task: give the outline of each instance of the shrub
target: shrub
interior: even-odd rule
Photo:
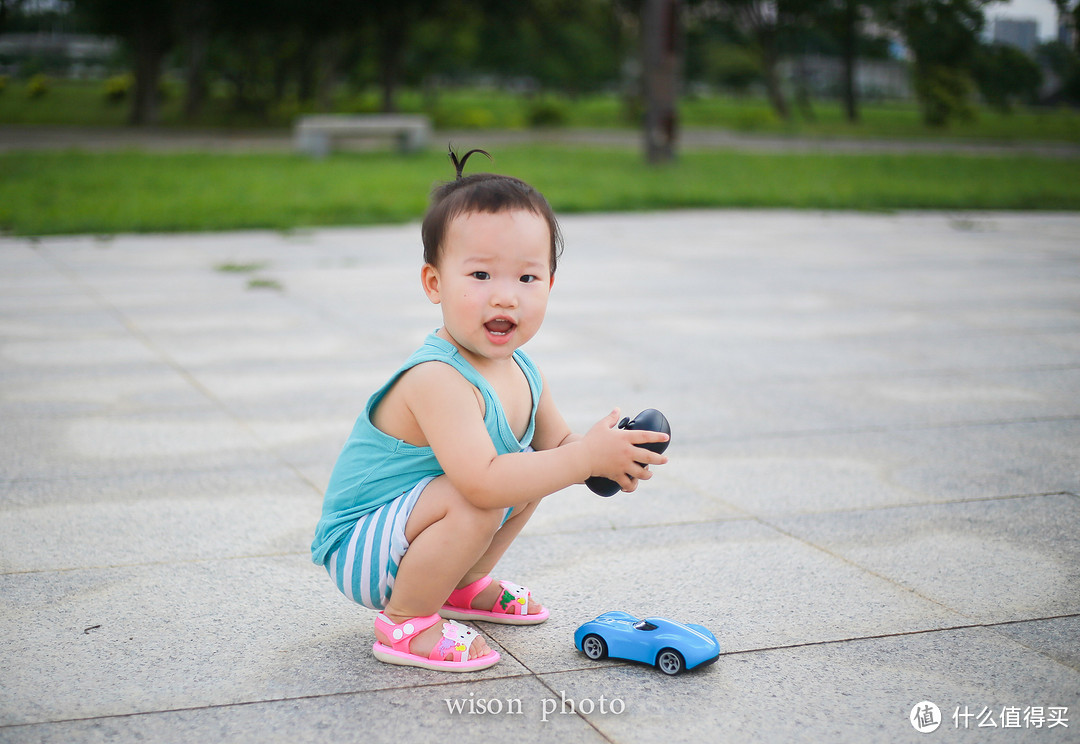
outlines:
[[[942,66],[928,66],[915,71],[914,88],[921,107],[925,124],[932,127],[945,127],[954,119],[969,121],[975,119],[975,110],[971,101],[973,85],[967,75],[962,71]]]
[[[43,97],[49,90],[51,83],[50,79],[42,73],[37,73],[28,80],[26,87],[26,92],[29,99],[37,99]]]
[[[554,99],[544,99],[533,103],[529,109],[527,118],[529,126],[536,128],[565,126],[569,117],[566,105]]]
[[[134,85],[134,77],[130,73],[109,77],[104,84],[104,96],[107,102],[111,104],[118,104],[124,101],[128,96]]]
[[[495,123],[495,116],[490,110],[479,108],[471,108],[459,110],[439,107],[432,115],[434,126],[439,129],[484,129],[493,127]]]
[[[769,128],[775,125],[779,119],[772,109],[747,107],[739,109],[729,123],[735,130],[743,132],[752,132]]]
[[[708,80],[738,94],[746,94],[752,86],[762,81],[762,73],[760,64],[751,51],[743,47],[730,44],[718,44],[709,48],[706,52],[704,63],[704,73]]]

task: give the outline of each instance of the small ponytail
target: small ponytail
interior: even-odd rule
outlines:
[[[460,180],[464,177],[463,172],[466,162],[471,155],[478,153],[482,154],[487,157],[489,161],[493,161],[492,156],[487,151],[480,149],[474,149],[466,152],[464,156],[459,157],[450,145],[449,150],[449,157],[456,170],[456,179]]]

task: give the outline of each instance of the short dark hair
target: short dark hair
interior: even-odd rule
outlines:
[[[465,213],[476,212],[493,214],[518,209],[527,210],[545,219],[550,231],[550,271],[553,276],[563,249],[563,241],[557,220],[549,203],[539,191],[520,179],[504,175],[485,173],[462,176],[462,170],[468,157],[477,152],[487,155],[483,150],[472,150],[460,159],[452,149],[449,156],[457,169],[457,179],[437,186],[433,189],[430,204],[421,226],[424,262],[436,266],[447,229],[452,220]]]

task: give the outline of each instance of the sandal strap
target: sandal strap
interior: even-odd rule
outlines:
[[[388,627],[382,628],[391,640],[391,647],[396,651],[410,653],[409,644],[415,636],[433,626],[442,619],[438,614],[410,619],[402,623],[394,623],[382,611],[376,617],[376,622],[381,622]]]
[[[469,651],[473,642],[479,637],[477,632],[466,626],[453,620],[446,620],[443,625],[441,641],[433,648],[428,658],[432,660],[445,660],[447,654],[452,654],[451,661],[459,662],[468,660]]]
[[[528,615],[528,600],[531,594],[528,588],[501,579],[499,583],[502,591],[492,608],[492,612],[501,612],[507,614]],[[512,613],[507,611],[508,607],[513,609]]]
[[[457,662],[468,660],[468,654],[472,644],[479,635],[474,630],[453,620],[444,620],[437,614],[416,618],[397,624],[388,618],[384,613],[380,612],[376,617],[376,622],[380,621],[385,625],[383,629],[391,640],[391,649],[411,655],[410,642],[419,634],[438,623],[443,622],[442,637],[429,654],[427,659],[442,661],[449,654],[453,654],[451,660]]]
[[[491,575],[487,575],[474,582],[453,591],[449,596],[445,604],[466,609],[472,608],[472,602],[478,594],[484,590],[492,581]]]

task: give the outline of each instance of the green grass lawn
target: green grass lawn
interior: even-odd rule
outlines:
[[[311,226],[365,224],[408,221],[421,217],[432,184],[453,175],[444,152],[433,151],[406,156],[390,152],[339,153],[319,162],[291,154],[204,154],[90,153],[71,151],[0,154],[0,230],[20,235],[219,230],[247,228],[290,229]],[[942,155],[759,153],[719,151],[684,151],[676,164],[659,168],[647,167],[637,149],[536,146],[501,147],[493,165],[480,160],[475,167],[521,176],[544,192],[559,213],[683,208],[768,207],[873,210],[920,209],[1011,209],[1080,210],[1080,180],[1075,177],[1077,161],[1068,159]]]
[[[972,122],[959,122],[945,129],[928,128],[922,123],[917,106],[910,102],[863,102],[858,124],[847,123],[838,101],[814,101],[812,121],[797,111],[792,121],[780,121],[761,97],[689,96],[680,103],[680,116],[683,126],[721,128],[739,131],[818,137],[913,138],[1080,142],[1080,110],[1019,108],[1009,115],[983,108]],[[418,89],[402,89],[397,103],[403,112],[430,114],[440,129],[480,128],[519,129],[529,126],[529,114],[540,102],[551,102],[563,115],[563,126],[598,128],[635,128],[637,118],[628,113],[625,101],[615,94],[593,94],[574,97],[550,93],[537,98],[495,90],[473,89],[444,90],[426,95]],[[105,82],[53,80],[45,96],[28,98],[23,80],[11,80],[0,94],[0,124],[49,124],[95,126],[121,126],[126,122],[127,102],[109,103],[105,97]],[[212,96],[199,120],[186,123],[181,116],[182,92],[179,83],[169,83],[161,112],[163,126],[287,128],[302,109],[289,101],[269,107],[264,118],[253,113],[234,111],[226,98]],[[334,101],[335,110],[343,112],[377,112],[380,100],[377,91],[341,91]]]

